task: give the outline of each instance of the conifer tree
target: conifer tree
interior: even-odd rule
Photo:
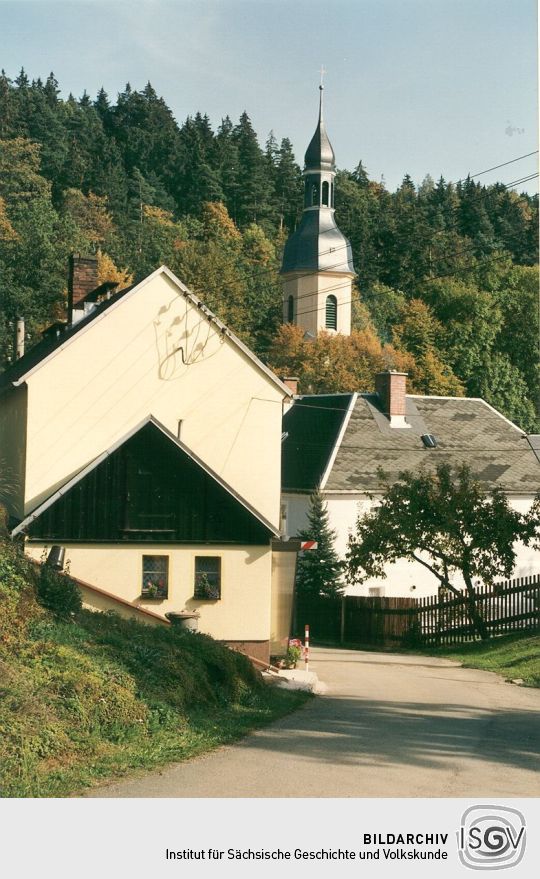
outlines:
[[[248,115],[244,112],[233,132],[233,139],[237,147],[241,171],[237,196],[237,210],[235,220],[241,229],[252,222],[258,223],[271,217],[271,182],[268,176],[267,164]]]
[[[297,566],[296,587],[298,596],[306,599],[329,598],[341,595],[343,588],[341,578],[342,566],[334,547],[335,532],[329,526],[327,505],[320,492],[316,490],[311,497],[308,518],[308,527],[299,533],[300,540],[315,540],[318,544],[318,548],[300,553]]]
[[[275,172],[275,188],[280,227],[285,226],[289,231],[293,231],[299,218],[302,206],[302,188],[303,188],[301,171],[295,160],[291,141],[287,138],[283,138],[280,145]]]
[[[236,212],[238,188],[239,160],[238,150],[233,138],[233,124],[228,116],[222,120],[215,138],[214,148],[216,167],[219,173],[220,180],[226,206],[231,217],[235,220]]]

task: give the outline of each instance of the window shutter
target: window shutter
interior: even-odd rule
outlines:
[[[335,296],[331,295],[326,298],[326,318],[325,325],[327,329],[337,330],[337,300]]]

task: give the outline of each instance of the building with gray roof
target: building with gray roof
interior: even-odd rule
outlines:
[[[345,555],[348,535],[360,513],[367,512],[387,485],[395,482],[403,471],[419,472],[445,463],[455,467],[466,464],[488,493],[497,486],[504,491],[513,507],[521,511],[528,509],[540,487],[540,462],[533,448],[535,438],[528,439],[520,429],[482,399],[408,395],[398,393],[397,405],[402,407],[403,414],[394,411],[400,382],[405,390],[405,378],[396,372],[379,375],[379,393],[298,396],[284,418],[282,453],[282,485],[288,532],[291,536],[306,527],[310,493],[319,488],[327,502],[331,524],[337,533],[336,546],[341,556]],[[387,579],[370,582],[350,590],[352,594],[418,595],[436,592],[437,584],[430,574],[418,565],[404,563],[389,567]],[[540,554],[529,547],[519,547],[515,576],[527,576],[540,570]],[[385,386],[389,397],[385,405]]]

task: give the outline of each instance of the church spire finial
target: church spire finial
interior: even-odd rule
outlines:
[[[319,117],[319,124],[323,123],[323,102],[324,80],[324,75],[326,72],[324,65],[321,65],[320,74],[320,83],[319,88],[320,94]]]

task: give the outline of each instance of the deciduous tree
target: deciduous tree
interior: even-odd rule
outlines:
[[[489,631],[478,603],[475,588],[476,584],[492,584],[497,577],[511,578],[516,558],[515,543],[521,541],[528,544],[535,540],[540,526],[539,506],[537,501],[526,515],[512,509],[503,491],[497,487],[486,493],[467,467],[462,466],[453,470],[444,463],[436,467],[435,471],[417,473],[403,472],[396,483],[387,487],[378,505],[358,519],[355,532],[350,536],[346,562],[349,582],[361,582],[372,577],[385,578],[387,565],[402,559],[418,563],[432,573],[436,582],[462,600],[473,630],[483,639],[489,638]]]

